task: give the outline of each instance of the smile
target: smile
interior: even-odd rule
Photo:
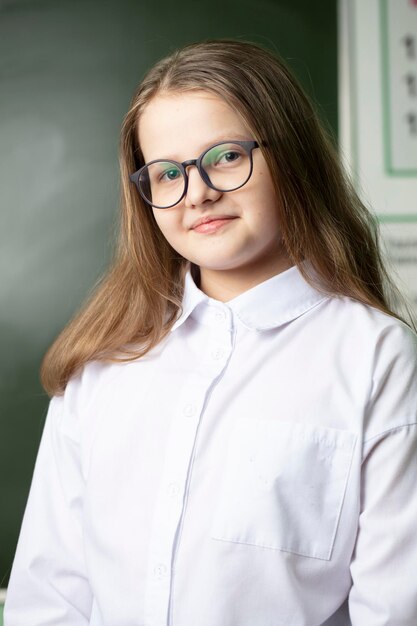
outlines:
[[[209,234],[217,231],[225,225],[235,219],[235,217],[230,217],[230,218],[215,220],[202,224],[198,225],[197,227],[193,228],[193,231],[201,233]]]

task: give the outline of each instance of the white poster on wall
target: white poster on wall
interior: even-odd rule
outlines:
[[[379,218],[384,243],[400,286],[410,298],[417,313],[417,0],[339,0],[339,70],[340,142],[341,152],[361,197]]]

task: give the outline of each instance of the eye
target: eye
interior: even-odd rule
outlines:
[[[241,163],[245,156],[240,146],[232,143],[228,143],[217,146],[215,146],[206,153],[203,161],[203,165],[206,169],[233,166]]]
[[[159,180],[164,181],[164,180],[169,181],[177,180],[181,175],[180,169],[176,168],[170,168],[161,174]]]
[[[224,153],[219,157],[217,162],[221,163],[224,162],[233,162],[237,160],[238,160],[241,155],[236,151],[228,151]]]

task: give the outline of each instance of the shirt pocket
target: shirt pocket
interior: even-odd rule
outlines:
[[[233,425],[229,441],[225,466],[211,528],[211,538],[285,551],[308,557],[330,560],[354,451],[357,436],[354,432],[303,423],[263,419],[239,418]]]

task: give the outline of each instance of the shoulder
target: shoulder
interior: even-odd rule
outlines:
[[[346,296],[328,296],[312,313],[311,318],[310,333],[323,350],[335,355],[336,360],[346,364],[351,367],[352,363],[361,364],[361,372],[368,377],[375,368],[388,367],[389,363],[396,360],[411,365],[417,363],[417,334],[404,322],[395,317],[376,308]]]
[[[98,398],[104,399],[105,391],[109,393],[112,388],[112,382],[119,373],[123,364],[95,360],[87,363],[70,378],[62,395],[55,395],[51,398],[49,410],[52,419],[56,421],[61,434],[77,442],[83,439],[87,431],[93,429],[100,416],[96,408],[96,402]]]
[[[417,335],[414,330],[403,321],[376,308],[350,299],[350,304],[352,321],[356,322],[359,328],[371,338],[375,345],[376,353],[386,357],[398,355],[402,355],[407,358],[417,359]]]
[[[68,382],[62,396],[54,396],[51,401],[57,408],[62,415],[63,427],[85,430],[95,429],[95,424],[99,422],[103,415],[112,411],[119,413],[121,408],[129,403],[129,399],[134,400],[142,396],[158,370],[160,360],[160,356],[163,346],[157,346],[157,348],[139,358],[127,361],[119,360],[111,361],[93,360],[84,365]]]
[[[363,410],[363,428],[365,440],[376,438],[382,434],[417,423],[417,334],[404,322],[393,316],[348,297],[331,297],[327,304],[329,316],[328,325],[337,325],[337,363],[343,362],[350,367],[342,370],[352,379],[361,381],[365,392]]]
[[[96,360],[87,363],[74,375],[69,380],[67,384],[63,395],[59,397],[61,402],[66,411],[76,413],[89,405],[100,390],[106,387],[117,374],[120,368],[120,364],[107,362]]]
[[[347,331],[353,335],[352,347],[357,365],[364,357],[369,367],[369,381],[368,397],[364,415],[364,438],[369,440],[396,429],[416,424],[417,420],[417,334],[404,322],[373,307],[345,298],[345,306],[349,313]]]
[[[400,352],[405,350],[408,355],[417,355],[417,334],[405,322],[374,307],[346,296],[332,296],[324,301],[321,313],[325,319],[335,331],[352,340],[363,341],[363,347],[369,348],[373,346],[376,351],[382,348],[387,351]]]

